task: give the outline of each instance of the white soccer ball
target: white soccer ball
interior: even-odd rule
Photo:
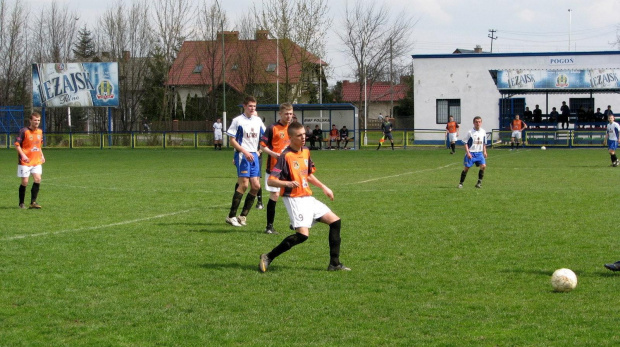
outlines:
[[[546,148],[547,147],[543,146],[542,145],[541,150],[546,150]]]
[[[551,278],[551,284],[553,288],[556,292],[568,292],[574,289],[577,285],[577,277],[573,271],[569,269],[565,268],[557,269],[553,274]]]

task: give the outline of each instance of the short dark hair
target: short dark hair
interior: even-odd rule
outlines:
[[[251,102],[257,103],[257,101],[255,97],[253,96],[248,96],[244,99],[243,103],[244,105],[248,105]]]
[[[40,113],[36,112],[33,112],[30,117],[31,120],[33,117],[36,118],[40,118],[42,117]]]
[[[304,129],[304,126],[300,123],[295,121],[295,122],[290,123],[288,127],[288,133],[289,137],[293,135],[295,131],[299,130],[300,129]]]

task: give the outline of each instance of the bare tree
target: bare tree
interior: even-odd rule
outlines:
[[[324,56],[326,41],[326,35],[329,19],[327,15],[328,9],[326,0],[263,0],[261,10],[254,10],[257,19],[262,27],[275,35],[278,39],[282,69],[284,73],[283,80],[284,95],[285,100],[296,100],[302,91],[308,88],[314,81],[318,81],[316,67],[319,63],[317,57]],[[291,67],[299,64],[302,69],[302,75],[299,79],[299,83],[293,83],[290,75]],[[303,51],[298,51],[297,46],[301,47]]]
[[[49,8],[43,7],[34,21],[34,26],[39,29],[34,33],[36,43],[41,44],[37,47],[39,51],[39,62],[53,62],[60,63],[69,61],[71,57],[73,43],[77,29],[78,22],[79,18],[76,13],[70,11],[68,6],[61,7],[56,0],[53,0]]]
[[[346,48],[348,54],[356,64],[354,73],[360,83],[358,108],[363,109],[363,96],[364,80],[368,83],[370,89],[375,81],[387,80],[394,81],[395,77],[390,72],[391,64],[402,65],[403,59],[412,48],[412,43],[410,34],[415,23],[413,18],[406,16],[404,10],[394,16],[388,10],[386,5],[379,5],[371,1],[357,1],[352,9],[347,1],[345,9],[345,17],[344,30],[337,34]],[[396,57],[396,61],[391,61],[390,57]]]
[[[118,61],[119,69],[120,108],[116,112],[116,123],[121,131],[129,131],[135,129],[141,118],[140,101],[144,93],[144,87],[145,73],[150,70],[147,68],[149,53],[151,52],[153,40],[149,23],[149,7],[146,0],[134,0],[132,4],[126,7],[123,3],[117,3],[116,7],[107,10],[99,20],[101,36],[107,38],[102,43],[104,49],[110,52],[110,58],[114,61]]]
[[[27,37],[28,33],[27,29],[27,10],[20,1],[16,1],[12,7],[8,6],[5,0],[0,0],[0,104],[5,105],[10,105],[23,104],[27,103],[26,90],[30,76],[30,63],[28,51]]]

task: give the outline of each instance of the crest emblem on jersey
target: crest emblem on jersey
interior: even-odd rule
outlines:
[[[295,170],[299,170],[300,168],[300,166],[298,162],[296,161],[293,162],[293,167]]]
[[[285,138],[285,136],[284,132],[280,132],[279,134],[281,139]]]

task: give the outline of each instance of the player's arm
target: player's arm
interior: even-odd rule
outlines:
[[[522,130],[527,128],[528,126],[523,120],[522,125]]]
[[[30,161],[29,159],[23,151],[19,143],[17,141],[15,144],[15,147],[17,151],[20,156],[22,162],[27,163]]]
[[[237,141],[235,137],[230,137],[230,142],[235,149],[236,150],[239,152],[241,152],[248,161],[252,162],[254,159],[253,155],[241,146]]]
[[[311,184],[322,189],[325,195],[333,201],[334,199],[334,195],[331,189],[327,187],[327,186],[323,184],[312,174],[311,174],[307,177],[307,181]]]
[[[260,149],[264,152],[271,156],[272,157],[277,158],[281,155],[280,154],[272,150],[268,147],[267,146],[263,146],[263,144],[261,144]]]

